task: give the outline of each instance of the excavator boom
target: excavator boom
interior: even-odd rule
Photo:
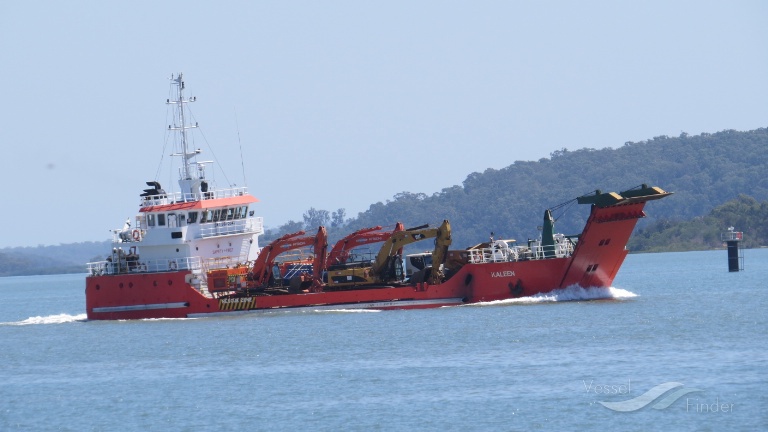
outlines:
[[[394,233],[388,241],[382,246],[372,267],[373,274],[380,274],[390,257],[397,255],[402,253],[402,248],[409,244],[429,238],[434,238],[439,237],[443,240],[440,241],[441,245],[447,242],[446,249],[447,251],[447,245],[450,245],[450,223],[445,219],[439,228],[425,228],[421,227]]]
[[[312,290],[314,292],[321,292],[323,289],[323,283],[322,278],[323,272],[326,266],[327,252],[328,243],[327,242],[327,232],[325,226],[320,226],[314,241],[314,254],[313,267]]]
[[[393,258],[402,255],[404,246],[429,238],[435,238],[435,250],[432,255],[432,277],[429,282],[433,284],[438,284],[443,277],[439,270],[440,266],[445,260],[448,248],[451,244],[451,224],[445,219],[439,228],[418,228],[392,233],[392,237],[384,243],[376,257],[376,260],[371,268],[371,273],[381,280],[386,279],[385,274],[387,268],[391,266],[391,262]]]
[[[435,242],[435,248],[432,257],[432,269],[430,279],[430,283],[434,285],[440,283],[444,277],[441,267],[444,263],[446,258],[448,249],[452,242],[450,225],[448,220],[444,220],[438,230]]]
[[[252,269],[252,280],[256,286],[267,286],[272,278],[274,265],[276,258],[282,253],[311,245],[314,246],[313,275],[313,286],[318,285],[322,285],[322,270],[325,265],[325,261],[327,246],[327,234],[324,226],[320,226],[316,236],[303,236],[305,232],[301,231],[283,236],[263,248],[256,260]]]
[[[373,285],[377,284],[403,281],[402,264],[402,248],[408,244],[429,238],[435,238],[435,250],[433,254],[433,271],[429,284],[438,284],[442,282],[442,275],[440,267],[445,259],[448,247],[451,243],[451,233],[449,221],[445,220],[439,228],[427,228],[423,226],[407,230],[394,231],[383,244],[372,266],[335,269],[328,269],[328,287],[333,289],[359,285]]]
[[[386,241],[392,236],[394,232],[403,231],[404,227],[402,223],[398,222],[395,227],[393,232],[384,232],[380,231],[383,227],[379,226],[361,229],[350,234],[338,241],[334,246],[328,256],[327,265],[329,266],[345,264],[349,258],[349,251],[362,245]]]
[[[275,240],[261,250],[253,266],[251,273],[253,281],[258,285],[266,285],[269,281],[272,275],[272,268],[275,260],[278,255],[286,250],[281,246],[305,234],[305,231],[298,231],[298,232],[287,234]]]

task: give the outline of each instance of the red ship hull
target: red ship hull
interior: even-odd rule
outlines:
[[[88,318],[94,320],[165,318],[182,318],[224,314],[238,314],[263,311],[278,311],[304,309],[409,309],[437,307],[524,297],[572,286],[590,288],[611,286],[628,252],[625,247],[638,219],[644,216],[643,209],[647,201],[669,195],[663,192],[656,195],[625,198],[614,204],[600,206],[593,203],[590,216],[570,256],[500,262],[464,263],[444,281],[438,284],[420,283],[378,286],[365,285],[346,287],[342,290],[328,290],[290,294],[265,295],[242,293],[217,297],[203,292],[189,283],[193,274],[188,270],[148,273],[128,273],[109,275],[91,275],[86,278],[86,305]]]

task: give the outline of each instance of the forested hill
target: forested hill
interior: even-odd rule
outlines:
[[[676,221],[665,219],[660,219],[644,228],[638,229],[630,240],[629,249],[649,252],[703,250],[723,247],[722,235],[727,233],[729,226],[745,234],[740,247],[747,248],[768,247],[768,201],[759,202],[750,196],[741,195],[714,209],[705,216],[683,221]]]
[[[461,186],[448,187],[430,196],[420,193],[405,192],[395,195],[391,201],[375,203],[348,223],[347,230],[402,221],[408,226],[450,219],[454,234],[454,247],[461,248],[486,240],[492,230],[498,238],[512,238],[523,240],[539,236],[536,227],[542,224],[544,210],[600,188],[603,192],[625,190],[644,183],[660,187],[675,194],[662,200],[651,202],[646,207],[647,219],[640,222],[641,228],[659,219],[682,220],[706,215],[715,207],[744,193],[758,200],[768,200],[768,128],[745,132],[727,131],[691,136],[684,133],[677,137],[660,136],[646,141],[628,142],[618,149],[600,149],[584,148],[572,151],[565,148],[537,161],[516,161],[505,168],[470,174]],[[572,205],[564,212],[556,212],[556,231],[568,234],[580,232],[589,210],[586,206]]]
[[[111,242],[106,240],[102,242],[86,242],[49,246],[42,245],[35,247],[17,247],[0,249],[0,276],[39,275],[51,274],[86,273],[86,263],[90,261],[97,261],[105,258],[105,256],[111,249]]]

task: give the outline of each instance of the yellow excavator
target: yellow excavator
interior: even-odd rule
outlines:
[[[375,259],[370,265],[352,265],[342,269],[329,270],[327,277],[327,288],[382,284],[404,281],[404,274],[402,264],[402,248],[409,244],[429,238],[435,238],[435,248],[432,255],[433,266],[429,280],[429,284],[438,284],[442,282],[443,276],[441,265],[444,261],[449,247],[452,241],[450,223],[446,220],[437,228],[419,227],[392,233],[391,237],[384,242]]]

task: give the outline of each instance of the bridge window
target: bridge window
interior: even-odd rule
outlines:
[[[229,208],[227,209],[226,210],[226,220],[232,220],[234,217],[234,210],[233,208]],[[225,210],[221,211],[224,212],[224,211]]]
[[[205,210],[207,211],[203,211],[202,216],[201,223],[204,223],[212,221],[213,217],[213,212],[210,210]]]
[[[198,212],[190,212],[189,214],[188,212],[187,222],[188,224],[192,224],[197,222],[198,214]]]
[[[156,225],[156,221],[155,216],[154,214],[148,214],[147,217],[147,223],[148,227],[153,227]]]
[[[166,215],[161,213],[157,215],[157,222],[158,226],[165,226],[166,224]]]

